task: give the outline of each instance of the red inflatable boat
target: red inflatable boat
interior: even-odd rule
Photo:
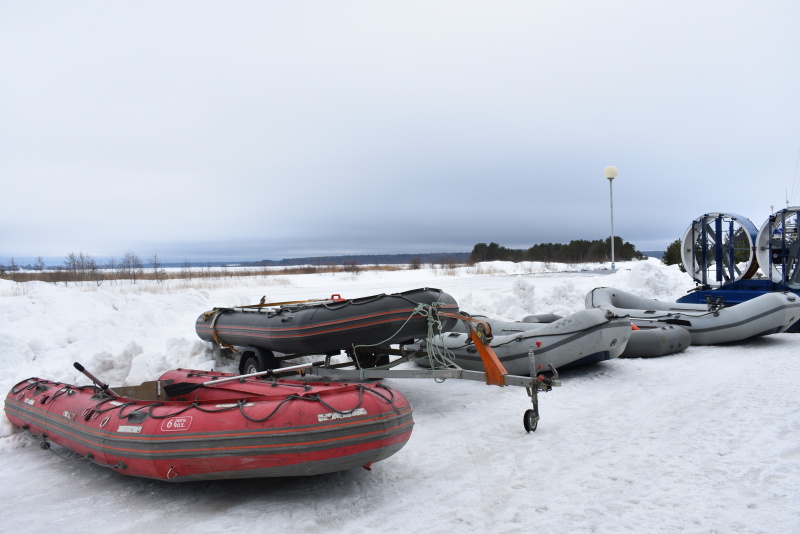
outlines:
[[[173,481],[314,475],[368,466],[397,452],[409,439],[413,425],[411,406],[402,395],[380,383],[319,383],[259,377],[222,381],[234,375],[180,369],[167,372],[155,381],[136,386],[102,390],[95,386],[74,386],[33,377],[14,386],[5,399],[5,413],[13,424],[43,438],[43,448],[55,442],[96,463],[128,475]]]

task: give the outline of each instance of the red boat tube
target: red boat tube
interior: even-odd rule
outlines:
[[[401,394],[380,383],[317,383],[292,380],[251,378],[211,385],[214,380],[235,375],[179,369],[167,372],[155,381],[132,387],[114,387],[118,397],[108,395],[95,386],[76,386],[35,378],[20,382],[11,389],[5,400],[6,415],[12,423],[50,442],[63,446],[96,463],[126,475],[174,481],[270,477],[307,476],[369,466],[394,454],[408,442],[413,426],[411,406]],[[197,383],[197,388],[179,398],[167,398],[166,385],[179,385],[185,391]]]

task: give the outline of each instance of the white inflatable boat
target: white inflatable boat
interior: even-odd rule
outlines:
[[[592,363],[619,357],[622,353],[631,334],[631,321],[604,310],[581,310],[564,318],[551,315],[531,316],[522,321],[512,322],[477,316],[472,317],[490,324],[493,336],[490,345],[507,371],[516,375],[530,375],[529,352],[533,347],[537,366],[541,366],[541,371],[547,371],[551,364],[556,368]],[[454,330],[434,339],[434,347],[427,347],[423,340],[419,345],[432,353],[447,348],[447,356],[466,370],[483,370],[480,355],[460,322]],[[424,367],[436,367],[438,363],[426,357],[414,360]]]
[[[680,326],[691,332],[691,343],[697,345],[717,344],[744,340],[749,338],[783,332],[800,318],[800,298],[792,293],[767,293],[733,306],[727,307],[716,303],[702,304],[677,303],[644,298],[617,289],[604,287],[594,289],[587,294],[585,302],[587,309],[603,309],[628,318],[639,327],[674,325]]]

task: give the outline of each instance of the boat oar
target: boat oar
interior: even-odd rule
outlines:
[[[166,385],[164,389],[168,397],[179,397],[190,393],[202,387],[208,387],[239,380],[251,377],[280,374],[311,368],[314,364],[308,363],[283,368],[271,369],[259,372],[234,376],[200,383],[183,382],[179,383]]]
[[[120,396],[109,387],[109,386],[98,379],[91,373],[87,370],[78,362],[74,362],[74,366],[78,371],[82,373],[95,383],[101,390],[109,394],[118,397]]]

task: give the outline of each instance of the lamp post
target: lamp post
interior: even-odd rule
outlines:
[[[618,173],[617,168],[613,166],[607,166],[604,171],[604,176],[609,180],[610,194],[610,203],[611,225],[611,273],[615,272],[614,240],[613,208],[613,181]]]

